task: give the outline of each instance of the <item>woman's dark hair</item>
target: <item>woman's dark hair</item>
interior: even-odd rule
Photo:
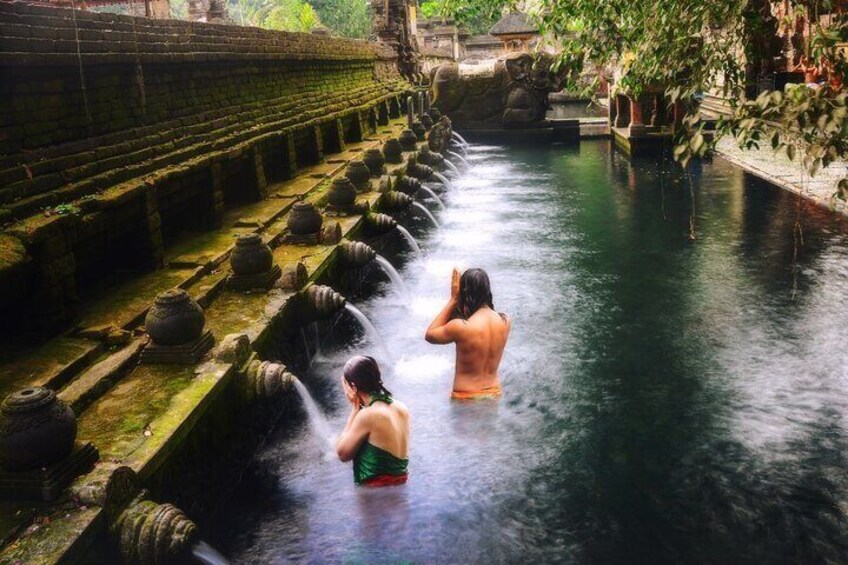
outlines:
[[[483,269],[475,268],[467,269],[460,277],[458,308],[460,316],[464,319],[467,319],[483,306],[487,306],[494,310],[492,295],[489,278],[487,274]]]
[[[368,394],[372,394],[377,393],[391,396],[391,394],[384,386],[381,379],[381,375],[379,367],[375,359],[370,356],[357,355],[348,360],[345,365],[343,370],[344,378],[351,384],[355,385],[358,390]]]

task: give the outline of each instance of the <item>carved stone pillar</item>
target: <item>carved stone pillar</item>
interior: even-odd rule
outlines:
[[[643,113],[643,106],[641,97],[639,98],[629,98],[630,108],[630,121],[629,126],[630,134],[639,133],[644,133],[645,127]]]
[[[612,126],[621,128],[626,127],[630,121],[630,106],[628,97],[622,94],[618,94],[615,96],[616,106],[616,119]]]

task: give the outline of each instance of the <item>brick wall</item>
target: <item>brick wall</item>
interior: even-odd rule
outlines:
[[[375,43],[242,27],[84,12],[0,1],[0,173],[0,219],[4,235],[22,243],[27,253],[0,265],[0,314],[21,305],[40,311],[48,324],[71,319],[79,285],[107,270],[115,251],[101,242],[125,240],[116,224],[131,225],[147,239],[136,246],[142,256],[137,266],[157,265],[177,221],[195,221],[178,210],[189,202],[204,202],[198,224],[214,227],[226,207],[265,196],[263,184],[294,174],[298,165],[321,159],[326,136],[329,149],[362,134],[360,126],[375,109],[381,109],[410,86],[398,75],[395,51]],[[230,176],[244,177],[245,167],[259,168],[247,176],[257,181],[243,189],[228,185]],[[52,215],[70,210],[73,217]],[[167,198],[154,192],[160,184]],[[186,190],[184,199],[173,190]]]

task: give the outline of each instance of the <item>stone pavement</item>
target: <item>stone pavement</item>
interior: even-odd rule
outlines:
[[[741,150],[733,138],[725,137],[719,141],[716,147],[717,154],[749,172],[794,193],[800,193],[807,198],[825,208],[848,215],[848,204],[836,197],[837,183],[848,174],[848,162],[835,162],[812,177],[808,174],[799,161],[790,161],[784,151],[775,152],[769,146],[758,150]]]

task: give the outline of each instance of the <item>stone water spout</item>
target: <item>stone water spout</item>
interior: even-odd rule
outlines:
[[[449,156],[454,158],[460,161],[463,165],[467,166],[471,166],[470,165],[466,158],[459,154],[451,150],[448,150],[447,153]]]
[[[413,151],[417,148],[418,136],[414,131],[410,129],[404,129],[401,133],[398,139],[404,151]]]
[[[290,390],[295,379],[294,375],[290,373],[285,365],[279,362],[259,361],[252,361],[247,371],[247,380],[248,392],[253,399],[267,401],[275,399]]]
[[[281,275],[281,268],[273,263],[273,255],[271,249],[256,232],[239,236],[229,259],[232,272],[228,277],[227,282],[228,288],[239,291],[268,290]]]
[[[387,214],[379,213],[372,213],[365,217],[367,231],[369,235],[380,236],[388,234],[397,229],[398,225],[396,220]]]
[[[413,197],[418,193],[422,186],[419,180],[410,176],[402,175],[395,178],[394,190]]]
[[[205,313],[198,303],[183,289],[177,288],[158,294],[145,319],[145,328],[151,340],[145,347],[141,354],[140,362],[151,364],[195,364],[214,345],[214,339],[210,330],[205,330]]]
[[[170,565],[190,562],[190,557],[193,546],[200,541],[196,524],[180,510],[171,504],[160,504],[147,500],[137,500],[132,503],[120,514],[114,527],[123,562],[128,565]]]
[[[420,147],[416,157],[416,161],[421,164],[434,168],[439,168],[445,165],[445,158],[440,154],[432,151],[427,145]]]
[[[355,159],[350,161],[345,171],[345,177],[350,180],[358,193],[365,193],[372,191],[371,180],[371,168],[362,160]]]
[[[385,158],[382,152],[376,148],[369,148],[363,154],[363,161],[369,169],[372,177],[379,177],[384,172]]]
[[[380,208],[389,211],[400,211],[411,207],[414,201],[412,197],[401,192],[393,191],[382,195],[380,199]]]
[[[70,497],[79,504],[102,508],[102,518],[121,556],[121,562],[130,565],[175,565],[192,562],[194,553],[199,545],[207,545],[200,541],[198,527],[180,509],[170,504],[159,504],[148,499],[148,493],[142,490],[137,475],[129,466],[108,462],[100,465],[89,474],[77,480],[70,490]],[[218,565],[228,562],[213,550]]]
[[[469,147],[469,145],[467,141],[458,133],[456,131],[452,131],[451,134],[452,138],[456,140],[459,144],[465,148]]]
[[[404,162],[402,154],[404,148],[401,142],[398,138],[390,138],[383,144],[383,153],[386,163],[397,164]]]
[[[421,181],[424,181],[434,176],[434,170],[430,166],[419,163],[416,158],[413,158],[408,161],[405,171],[408,176],[415,178]]]
[[[347,266],[359,268],[366,266],[376,259],[377,255],[376,251],[367,244],[357,241],[343,241],[338,245],[339,257],[343,264]]]
[[[316,285],[311,285],[303,294],[304,301],[313,319],[327,319],[344,309],[347,300],[340,294],[328,286]]]

